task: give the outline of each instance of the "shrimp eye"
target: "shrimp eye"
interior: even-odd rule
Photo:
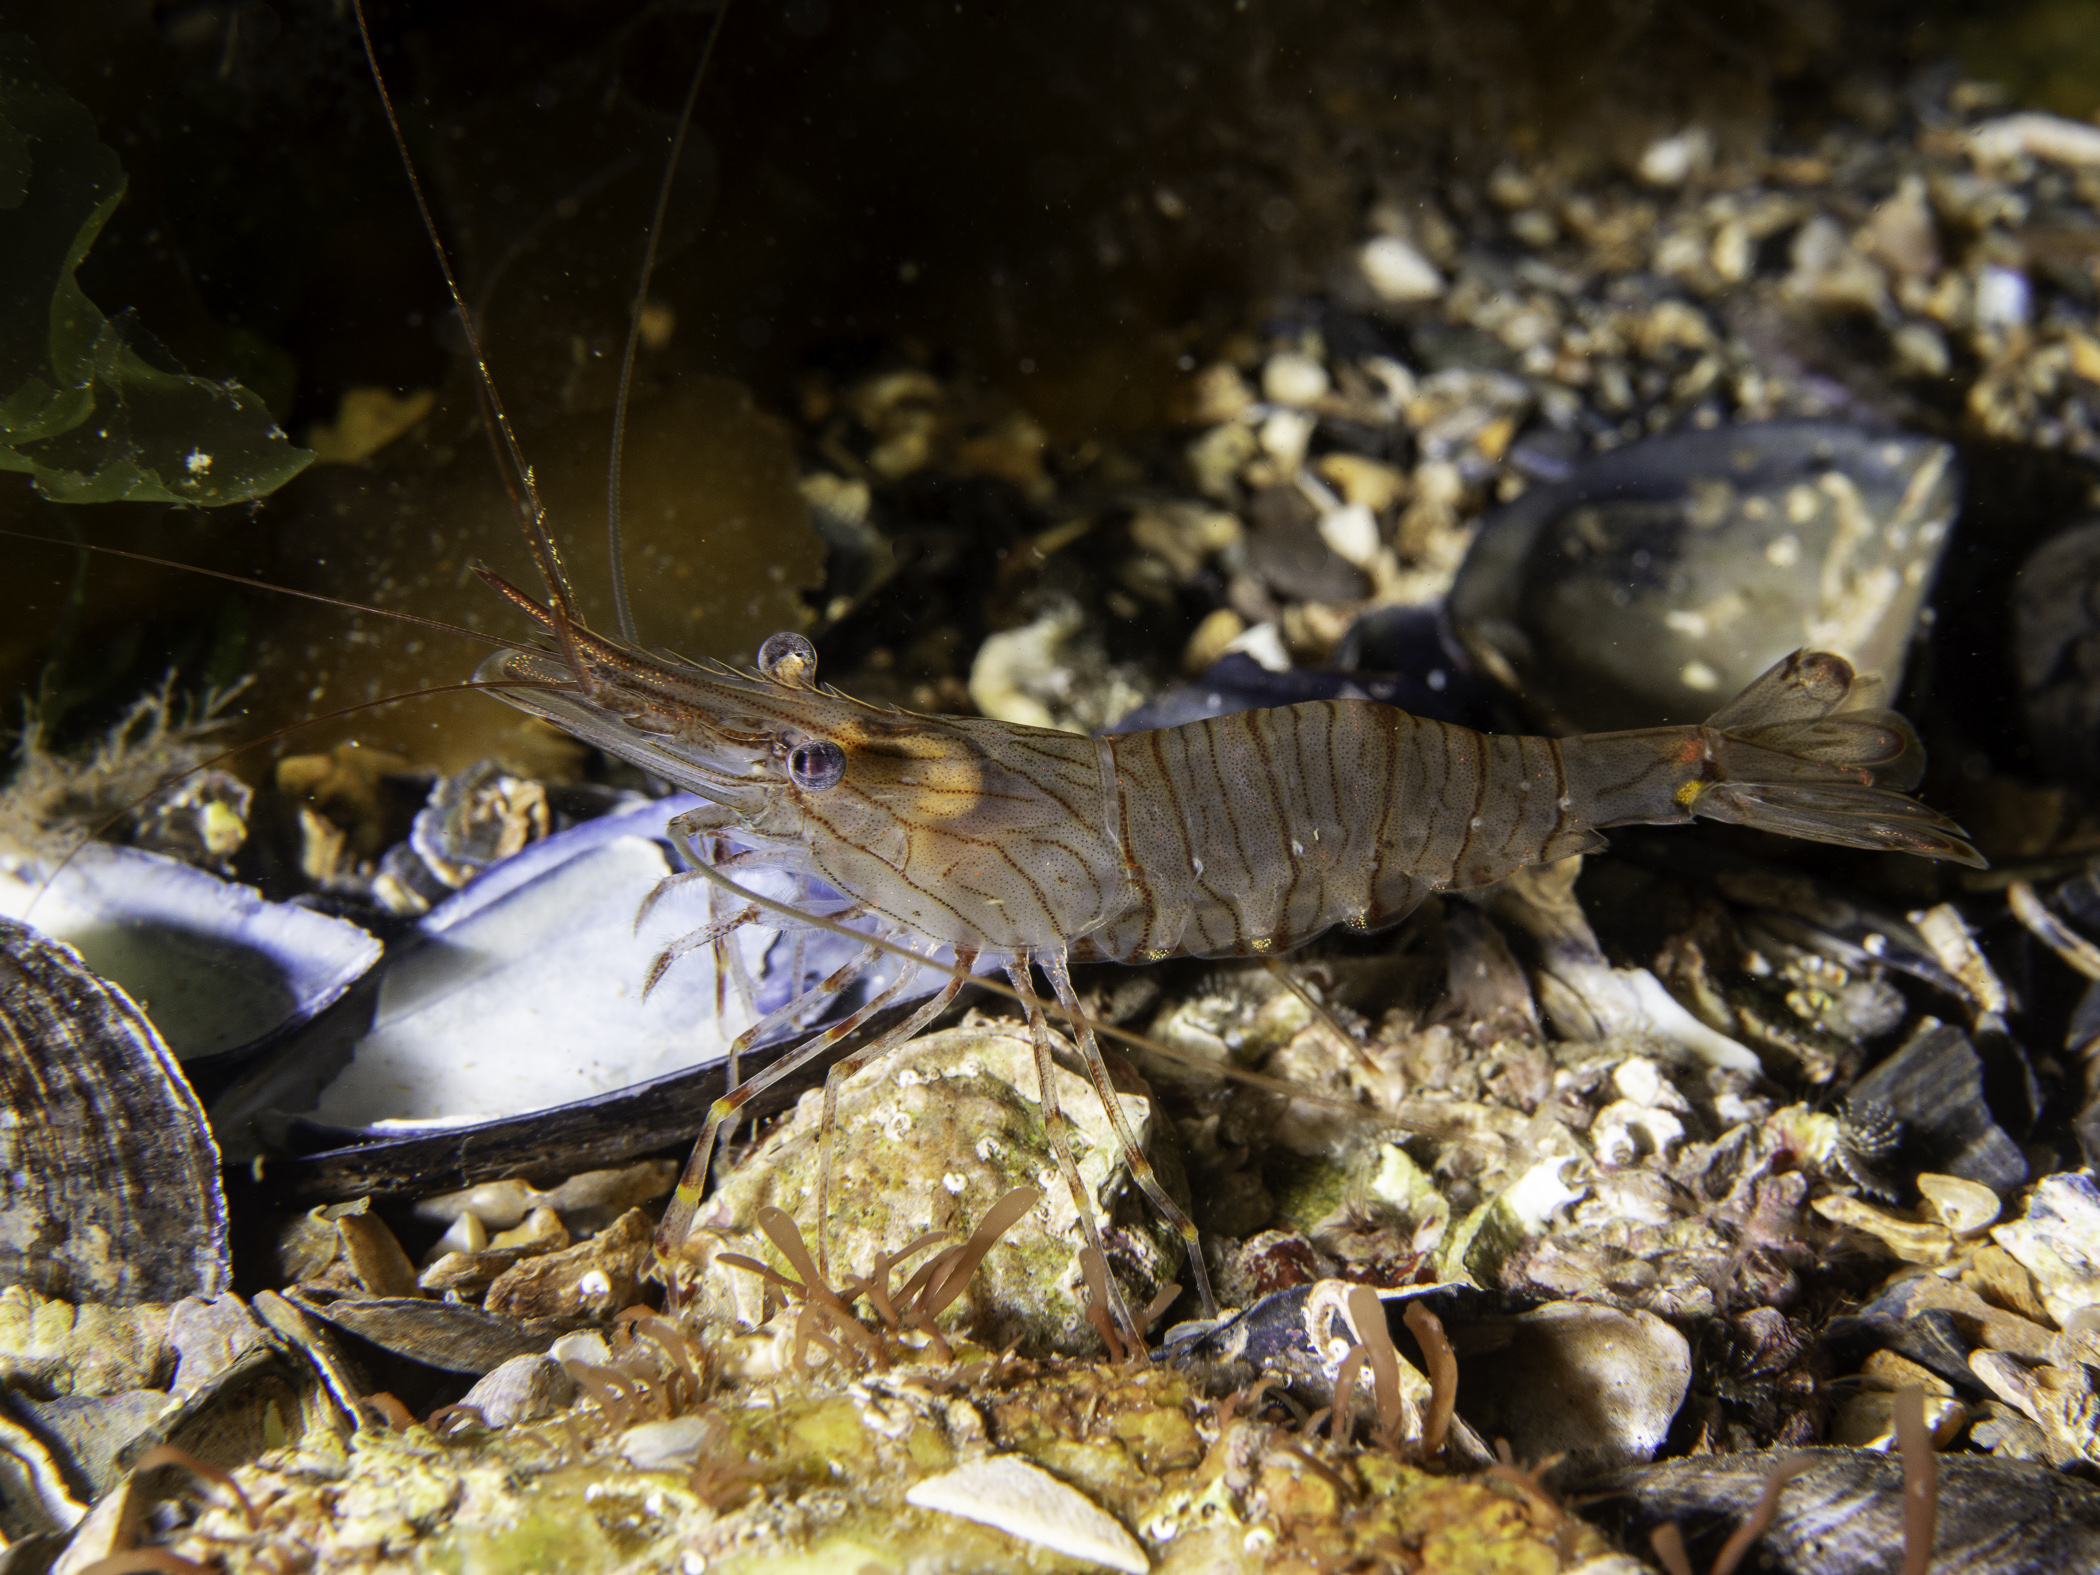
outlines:
[[[837,785],[844,775],[846,764],[845,752],[837,745],[824,739],[798,744],[789,754],[788,765],[791,778],[799,788],[814,791],[828,789]]]

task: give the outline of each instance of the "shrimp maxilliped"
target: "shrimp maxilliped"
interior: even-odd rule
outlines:
[[[1395,923],[1432,892],[1487,885],[1518,870],[1603,846],[1601,827],[1712,818],[1839,844],[1981,863],[1957,826],[1904,793],[1918,780],[1923,755],[1907,722],[1890,712],[1863,708],[1849,661],[1809,651],[1784,659],[1706,723],[1559,739],[1482,734],[1367,701],[1319,701],[1106,738],[872,708],[814,683],[815,653],[798,635],[774,636],[751,674],[662,656],[587,631],[489,576],[558,641],[557,648],[499,653],[478,674],[508,701],[680,785],[716,806],[673,824],[698,861],[732,836],[768,866],[827,883],[888,937],[925,954],[952,947],[959,966],[947,986],[915,1014],[829,1073],[827,1110],[841,1076],[910,1038],[952,999],[969,967],[1000,963],[1028,1002],[1051,1137],[1091,1246],[1099,1245],[1047,1074],[1050,1032],[1029,980],[1039,966],[1074,1023],[1080,1055],[1120,1128],[1107,1069],[1068,976],[1070,961],[1275,954],[1339,925],[1371,930]],[[901,992],[904,980],[717,1103],[658,1236],[659,1255],[674,1269],[705,1182],[716,1133],[755,1094],[811,1059]],[[1210,1301],[1194,1230],[1122,1131],[1138,1182],[1185,1238],[1204,1301]],[[841,990],[876,957],[872,949],[816,990]],[[723,920],[729,927],[759,918],[750,908]]]

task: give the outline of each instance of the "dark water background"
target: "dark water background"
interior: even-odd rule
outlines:
[[[796,408],[811,379],[913,361],[1020,402],[1049,432],[1054,468],[1113,450],[1142,468],[1165,451],[1178,368],[1298,289],[1357,231],[1374,182],[1540,160],[1579,175],[1695,119],[1729,145],[1893,112],[1905,83],[1939,60],[2007,83],[2013,103],[2085,116],[2100,103],[2100,6],[2069,3],[1524,3],[1017,5],[744,0],[728,12],[674,192],[653,294],[672,331],[643,361],[627,490],[644,632],[690,653],[742,660],[768,630],[804,622],[825,561],[796,496]],[[84,539],[499,630],[515,625],[465,569],[473,558],[529,578],[478,413],[463,344],[345,6],[313,0],[145,3],[31,0],[6,12],[123,160],[130,192],[79,276],[104,311],[127,309],[191,371],[244,381],[297,437],[334,417],[348,389],[435,390],[436,414],[366,466],[317,465],[262,504],[205,512],[149,505],[54,506],[0,474],[0,516],[14,528]],[[566,536],[588,616],[609,622],[600,534],[612,379],[668,133],[715,12],[705,5],[457,2],[373,7],[371,28],[438,226],[480,319],[489,363]],[[171,666],[189,686],[251,673],[249,731],[471,672],[473,643],[159,570],[0,542],[0,694],[42,693],[61,740],[84,738]],[[479,696],[450,696],[307,731],[283,748],[315,751],[353,734],[440,769],[496,752],[556,770],[558,749]]]

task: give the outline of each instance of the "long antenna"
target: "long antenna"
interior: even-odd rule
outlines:
[[[400,121],[384,80],[362,0],[351,0],[362,44],[389,127],[408,176],[410,188],[436,257],[478,374],[480,392],[514,472],[525,490],[518,507],[532,555],[545,583],[563,646],[570,647],[569,626],[577,622],[573,595],[546,524],[534,476],[492,379],[478,333],[415,168]],[[581,663],[571,663],[582,673]]]
[[[620,498],[626,421],[643,314],[676,171],[704,77],[729,9],[729,0],[721,0],[671,139],[646,244],[621,360],[613,419],[607,494],[609,569],[620,638],[632,646],[638,638],[625,577]]]

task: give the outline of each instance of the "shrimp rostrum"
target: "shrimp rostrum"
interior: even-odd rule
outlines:
[[[1210,1297],[1194,1229],[1135,1149],[1069,975],[1070,962],[1279,954],[1339,925],[1366,931],[1394,924],[1431,893],[1484,886],[1519,870],[1604,846],[1603,827],[1717,819],[1835,844],[1981,864],[1959,827],[1906,794],[1922,774],[1923,752],[1903,718],[1876,708],[1844,657],[1801,651],[1780,662],[1703,724],[1561,738],[1488,735],[1363,700],[1316,701],[1101,739],[981,719],[924,716],[869,706],[816,683],[814,651],[799,635],[773,636],[751,673],[664,656],[595,633],[489,575],[548,635],[542,647],[493,656],[478,675],[507,700],[686,788],[709,805],[672,823],[702,872],[732,894],[735,867],[789,870],[844,894],[831,916],[872,920],[872,934],[919,958],[865,1006],[717,1101],[657,1240],[674,1279],[719,1129],[757,1092],[811,1059],[900,995],[915,971],[937,965],[951,976],[925,1005],[829,1072],[826,1133],[839,1079],[912,1036],[951,1002],[971,969],[1001,965],[1026,1004],[1052,1143],[1090,1247],[1100,1243],[1051,1089],[1049,1024],[1030,980],[1039,968],[1073,1025],[1076,1045],[1145,1192],[1182,1235],[1208,1312]],[[839,991],[877,958],[876,941],[815,989]],[[733,900],[694,946],[760,916]]]

